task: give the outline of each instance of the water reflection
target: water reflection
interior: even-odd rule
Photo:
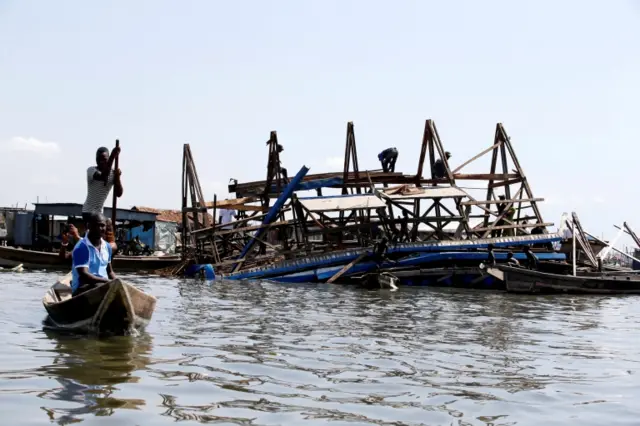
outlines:
[[[59,424],[68,424],[82,420],[78,416],[89,414],[100,416],[110,416],[118,409],[141,409],[145,404],[144,399],[124,399],[115,397],[114,392],[118,389],[117,385],[127,383],[136,383],[140,380],[136,374],[137,370],[145,369],[151,363],[152,337],[147,334],[113,337],[102,339],[58,333],[53,331],[45,330],[45,334],[55,345],[51,351],[55,353],[52,364],[41,367],[41,372],[56,380],[61,386],[41,393],[37,396],[46,400],[72,402],[79,404],[77,408],[56,408],[52,402],[42,407],[51,420]]]

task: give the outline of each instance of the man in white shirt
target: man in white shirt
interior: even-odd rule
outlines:
[[[232,209],[220,209],[219,212],[218,223],[223,225],[228,224],[230,225],[222,226],[221,229],[226,230],[232,229],[232,225],[229,224],[230,223],[232,222],[236,215],[236,211]],[[222,236],[223,256],[226,257],[229,253],[229,239],[230,235]]]
[[[218,223],[223,225],[232,222],[235,217],[236,217],[236,211],[232,209],[220,209],[219,212],[219,219]],[[222,229],[231,229],[232,225],[226,225],[228,226],[223,226]]]
[[[113,186],[114,188],[117,197],[121,197],[123,193],[123,189],[120,177],[121,173],[120,169],[112,170],[113,163],[120,152],[120,148],[116,146],[110,156],[108,148],[102,147],[97,150],[96,157],[96,166],[92,166],[87,169],[87,196],[83,206],[82,213],[84,222],[87,223],[92,214],[102,214],[104,204]]]

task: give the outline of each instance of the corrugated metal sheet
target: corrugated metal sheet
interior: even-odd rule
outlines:
[[[357,196],[346,196],[324,197],[309,198],[299,199],[303,206],[309,210],[312,211],[318,212],[350,210],[355,209],[373,209],[387,206],[384,202],[374,195],[359,195]]]
[[[467,196],[466,192],[456,187],[423,187],[424,191],[422,193],[414,194],[403,195],[399,194],[395,195],[388,195],[390,198],[395,200],[423,198],[444,198],[465,197]]]
[[[16,214],[14,225],[14,245],[19,246],[31,246],[32,244],[33,222],[34,212],[20,212]]]
[[[70,203],[35,203],[35,214],[44,215],[78,217],[82,217],[82,204]],[[127,220],[145,222],[145,221],[154,222],[156,219],[157,213],[135,211],[117,208],[116,214],[117,220]],[[111,208],[105,206],[103,209],[103,213],[107,218],[111,218]]]
[[[176,252],[177,238],[177,224],[170,222],[165,222],[156,222],[155,229],[155,249],[162,251],[166,253],[172,254]]]
[[[139,226],[127,230],[126,235],[127,240],[132,240],[136,237],[138,237],[142,243],[149,246],[153,248],[155,247],[155,226],[150,228],[145,231],[143,226]]]

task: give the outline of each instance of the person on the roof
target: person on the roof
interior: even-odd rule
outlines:
[[[398,150],[394,147],[392,148],[388,148],[378,154],[378,158],[381,163],[384,172],[395,172],[395,166],[398,155]]]

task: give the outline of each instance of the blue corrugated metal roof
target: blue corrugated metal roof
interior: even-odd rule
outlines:
[[[35,207],[35,214],[59,216],[69,216],[82,217],[82,204],[70,203],[34,203]],[[117,209],[116,214],[117,220],[124,220],[146,222],[148,221],[155,222],[158,213],[143,212],[124,209]],[[106,207],[104,209],[104,213],[106,217],[111,217],[112,208]]]

